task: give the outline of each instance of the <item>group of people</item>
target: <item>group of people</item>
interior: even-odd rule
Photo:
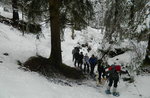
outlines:
[[[128,73],[128,71],[122,71],[121,69],[121,65],[118,65],[114,62],[115,63],[110,66],[109,65],[104,63],[102,59],[97,59],[96,55],[95,57],[94,54],[90,57],[89,58],[88,54],[83,55],[83,52],[78,51],[80,50],[79,47],[75,47],[72,52],[74,64],[75,67],[79,67],[82,71],[83,69],[83,72],[91,74],[89,75],[93,77],[95,76],[94,72],[95,66],[97,66],[98,76],[98,80],[100,84],[102,79],[102,78],[106,78],[109,81],[106,92],[108,94],[112,93],[110,91],[110,89],[113,84],[113,95],[117,95],[117,94],[116,90],[119,79],[120,72],[121,73]],[[84,65],[84,67],[82,70],[82,65]],[[116,60],[118,60],[117,58]]]
[[[97,59],[93,54],[90,58],[87,53],[84,55],[83,56],[83,52],[79,52],[80,48],[79,50],[79,47],[75,47],[72,51],[73,58],[74,64],[75,67],[79,67],[84,73],[90,73],[91,76],[95,75],[94,74],[94,69],[97,63]],[[85,67],[82,66],[83,64],[84,66]]]
[[[73,59],[72,59],[74,62],[74,66],[79,68],[85,73],[89,73],[93,78],[95,76],[94,71],[96,65],[98,65],[97,69],[99,76],[99,81],[101,81],[101,75],[104,79],[105,75],[105,67],[107,67],[103,65],[105,65],[103,61],[100,59],[99,61],[98,58],[93,54],[90,58],[87,53],[84,55],[83,56],[83,52],[78,52],[80,51],[79,47],[75,47],[72,51]]]

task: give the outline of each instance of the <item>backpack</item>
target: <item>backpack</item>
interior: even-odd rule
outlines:
[[[113,69],[113,68],[117,71],[121,71],[121,66],[119,65],[113,65],[109,67],[108,70],[109,71]]]
[[[119,79],[119,75],[118,71],[121,71],[121,66],[119,65],[113,65],[108,68],[109,72],[109,78],[114,79],[114,80]]]

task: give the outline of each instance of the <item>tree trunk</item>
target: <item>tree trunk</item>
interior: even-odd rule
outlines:
[[[18,7],[17,0],[12,0],[12,4],[13,14],[13,19],[12,17],[13,21],[13,26],[17,26],[18,24],[19,16],[18,11]]]
[[[50,62],[51,65],[57,67],[59,67],[62,63],[61,48],[60,32],[60,15],[59,17],[60,13],[59,9],[60,3],[59,5],[60,1],[61,0],[49,0],[49,5],[50,11],[49,9],[50,15],[50,19],[51,35],[51,53],[49,58]]]
[[[71,36],[74,41],[75,37],[74,30],[74,25],[71,26],[72,34]]]
[[[149,35],[149,39],[147,48],[146,53],[145,60],[144,58],[143,64],[146,65],[150,65],[150,33]]]
[[[131,0],[132,4],[130,10],[130,19],[129,24],[131,27],[134,23],[134,16],[135,12],[134,9],[135,9],[134,5],[135,7],[134,2],[136,1],[132,0]]]

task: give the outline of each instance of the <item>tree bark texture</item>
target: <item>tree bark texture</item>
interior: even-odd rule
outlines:
[[[13,21],[13,25],[16,26],[18,25],[19,16],[18,11],[18,7],[17,0],[12,0],[12,4],[13,14],[13,19],[12,17]]]
[[[59,2],[60,4],[60,0],[49,0],[49,6],[50,10],[49,11],[50,15],[50,19],[51,35],[51,53],[49,58],[50,62],[51,65],[54,66],[59,67],[62,63],[61,49],[61,45],[60,32],[60,13],[59,9],[60,5]]]
[[[147,49],[146,51],[146,55],[144,61],[143,60],[144,65],[150,65],[150,33],[149,35],[149,39]]]

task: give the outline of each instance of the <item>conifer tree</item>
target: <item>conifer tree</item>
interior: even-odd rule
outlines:
[[[105,38],[109,41],[111,42],[112,40],[116,42],[120,42],[120,41],[125,39],[132,40],[137,40],[137,42],[143,41],[141,40],[144,38],[139,38],[142,36],[146,37],[144,39],[145,40],[149,41],[150,39],[146,36],[149,36],[149,26],[145,25],[147,24],[147,19],[150,13],[148,13],[149,11],[149,0],[106,0],[107,4],[107,10],[105,16],[104,24],[106,28]],[[146,56],[144,62],[150,64],[149,59],[149,49],[150,45],[148,41],[148,44]],[[116,39],[118,40],[115,40]]]
[[[28,2],[28,17],[32,18],[32,17],[36,18],[34,17],[42,16],[43,19],[43,15],[48,16],[48,20],[50,19],[51,37],[51,53],[49,58],[50,64],[50,65],[58,67],[60,67],[62,63],[62,59],[61,52],[62,52],[61,47],[60,33],[61,29],[65,27],[65,25],[73,25],[73,27],[80,26],[78,27],[82,28],[88,25],[87,20],[92,19],[92,4],[87,0],[39,0],[25,0],[25,2]],[[49,14],[47,13],[48,11],[49,13]]]

